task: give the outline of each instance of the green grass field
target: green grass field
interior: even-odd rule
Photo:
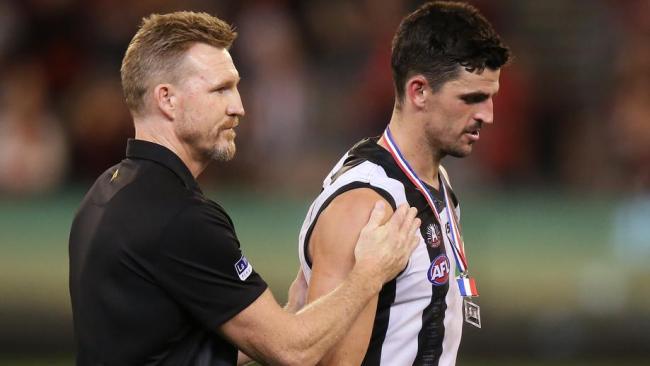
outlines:
[[[647,349],[650,319],[650,269],[623,262],[615,253],[612,244],[613,212],[617,199],[579,198],[536,192],[516,194],[494,194],[462,197],[462,221],[471,270],[478,280],[485,328],[478,332],[468,330],[464,336],[459,365],[567,365],[638,365],[644,362],[622,363],[617,357],[632,352],[632,357],[650,358],[650,353]],[[81,192],[75,191],[53,197],[27,201],[0,201],[0,365],[69,365],[72,346],[72,335],[67,280],[67,235],[74,212],[81,199]],[[269,283],[277,299],[283,302],[289,284],[297,270],[297,235],[309,203],[308,199],[288,199],[284,197],[256,197],[247,192],[216,192],[208,194],[230,212],[245,253],[254,267]],[[20,357],[10,360],[1,356],[17,349],[37,349],[29,354],[63,354],[62,358],[35,359]],[[593,359],[600,362],[575,362]]]

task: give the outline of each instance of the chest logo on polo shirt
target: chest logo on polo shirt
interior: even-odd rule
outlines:
[[[251,274],[253,269],[252,266],[248,261],[245,256],[241,255],[243,256],[235,263],[235,267],[238,277],[243,281],[247,279],[250,275]]]
[[[435,286],[440,286],[444,285],[448,282],[449,278],[450,270],[450,262],[445,254],[441,254],[433,260],[427,273],[428,280]]]
[[[440,246],[441,242],[441,232],[439,226],[432,223],[430,224],[429,224],[426,230],[426,242],[429,246],[433,248],[437,248]]]

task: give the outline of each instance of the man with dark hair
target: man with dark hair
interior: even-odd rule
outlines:
[[[127,49],[120,72],[126,100],[134,120],[136,138],[128,141],[125,159],[100,176],[85,197],[72,225],[70,236],[70,285],[78,365],[234,365],[237,361],[237,347],[256,360],[271,364],[298,365],[314,364],[340,339],[369,300],[378,293],[382,285],[403,268],[417,243],[416,232],[419,225],[415,209],[402,204],[387,225],[378,224],[386,214],[380,201],[366,217],[367,222],[354,249],[355,266],[337,289],[300,311],[306,289],[300,274],[289,291],[289,302],[283,310],[242,253],[232,222],[222,207],[204,196],[195,180],[212,160],[230,160],[235,153],[235,129],[244,113],[238,89],[239,76],[228,50],[236,35],[226,23],[205,13],[178,12],[146,18]]]
[[[440,162],[447,155],[462,157],[469,155],[482,127],[493,122],[492,97],[498,92],[500,68],[509,60],[509,52],[486,19],[472,6],[455,2],[432,2],[424,5],[403,19],[394,38],[391,61],[396,97],[392,117],[382,137],[362,140],[344,155],[325,179],[322,191],[312,205],[302,227],[299,248],[301,265],[309,284],[308,301],[313,301],[330,292],[340,284],[355,264],[353,249],[367,215],[376,200],[382,199],[393,208],[406,202],[418,209],[418,216],[422,221],[419,243],[406,268],[383,287],[362,312],[348,334],[320,362],[325,365],[454,365],[460,342],[464,308],[466,321],[480,328],[480,314],[474,298],[478,295],[475,282],[469,275],[458,221],[460,212],[458,201],[451,188],[448,177]]]

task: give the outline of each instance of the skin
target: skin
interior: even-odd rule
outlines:
[[[384,203],[376,202],[365,218],[366,223],[353,250],[355,265],[337,288],[318,300],[302,308],[306,295],[306,283],[300,273],[289,290],[289,303],[283,310],[268,289],[245,309],[215,330],[253,359],[270,365],[313,365],[341,338],[370,299],[376,296],[382,285],[404,268],[417,243],[417,234],[420,221],[415,218],[416,210],[402,204],[391,217]],[[183,161],[196,178],[213,159],[228,160],[235,154],[235,128],[245,113],[237,87],[239,75],[227,50],[198,43],[190,47],[173,75],[160,76],[154,87],[145,93],[144,112],[134,115],[136,138],[157,143],[170,149]],[[239,364],[245,363],[249,358],[241,357]]]
[[[464,157],[470,155],[475,139],[465,132],[482,128],[486,124],[493,124],[493,107],[492,98],[498,93],[500,70],[485,69],[482,73],[471,73],[459,67],[458,77],[445,83],[438,91],[434,93],[423,75],[416,75],[407,80],[404,99],[401,108],[395,108],[389,125],[398,146],[420,178],[438,189],[438,167],[442,159],[446,156]]]
[[[485,70],[481,73],[472,73],[460,68],[458,77],[445,83],[437,92],[433,92],[424,76],[416,75],[407,80],[404,99],[394,109],[389,126],[398,146],[419,177],[435,188],[439,189],[438,179],[439,165],[442,158],[449,155],[463,158],[472,152],[473,145],[478,139],[477,131],[486,124],[493,124],[493,106],[492,99],[499,89],[499,70]],[[309,253],[312,260],[312,274],[308,292],[308,302],[315,301],[341,284],[355,266],[354,247],[364,224],[363,220],[371,210],[375,201],[382,198],[372,190],[364,188],[349,191],[339,196],[321,213],[310,238]],[[373,296],[356,320],[345,337],[320,361],[319,365],[360,365],[365,355],[372,331],[378,296]],[[385,140],[378,143],[386,149]]]
[[[178,83],[161,83],[155,86],[151,93],[146,93],[145,105],[149,107],[147,115],[134,117],[136,138],[158,143],[169,148],[182,159],[195,177],[201,174],[212,160],[230,161],[236,151],[235,141],[236,133],[234,128],[238,126],[239,120],[245,113],[237,86],[240,79],[239,74],[233,63],[230,53],[225,49],[220,49],[203,44],[197,43],[188,50],[176,76]]]

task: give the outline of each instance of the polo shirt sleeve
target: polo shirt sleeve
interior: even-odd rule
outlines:
[[[189,313],[209,329],[215,329],[247,307],[263,293],[267,286],[261,277],[254,271],[242,252],[231,221],[225,212],[216,205],[204,201],[187,206],[167,227],[162,235],[161,245],[156,267],[157,279],[162,287]]]

